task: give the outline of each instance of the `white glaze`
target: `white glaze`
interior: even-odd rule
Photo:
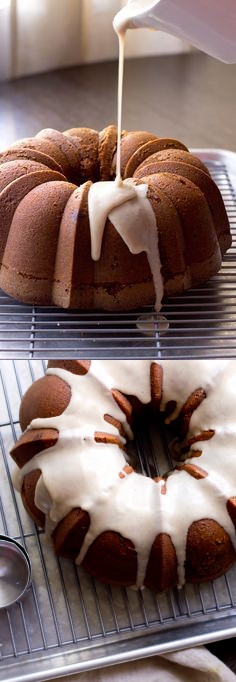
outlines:
[[[117,144],[116,177],[115,181],[98,182],[91,185],[88,195],[88,211],[91,239],[91,257],[95,262],[101,258],[102,241],[106,220],[109,219],[121,237],[132,254],[146,253],[153,279],[153,284],[155,292],[155,310],[160,311],[163,294],[163,284],[158,239],[158,230],[155,215],[147,196],[148,186],[144,183],[137,185],[129,179],[123,181],[121,177],[121,135],[122,113],[124,58],[125,34],[126,30],[121,29],[118,33],[119,41],[118,101],[117,106]]]
[[[93,360],[87,375],[78,376],[59,368],[51,369],[47,372],[63,379],[71,386],[71,400],[63,414],[57,417],[33,420],[29,428],[58,428],[59,436],[56,445],[32,458],[18,474],[18,486],[19,490],[25,474],[37,468],[43,471],[36,488],[36,504],[47,515],[47,531],[51,532],[60,520],[74,508],[79,507],[88,511],[90,516],[90,527],[77,560],[80,564],[88,548],[96,537],[105,530],[114,530],[133,542],[138,556],[137,586],[142,585],[151,547],[157,535],[162,532],[170,535],[177,554],[179,583],[183,585],[187,532],[192,523],[205,517],[217,521],[228,533],[235,548],[235,530],[226,508],[227,500],[236,494],[236,438],[235,423],[236,401],[236,362],[228,360],[204,361],[163,361],[157,363],[163,366],[164,375],[161,411],[169,400],[176,400],[177,406],[169,421],[177,415],[190,394],[197,388],[202,387],[207,396],[191,416],[188,438],[196,435],[207,429],[215,429],[215,434],[212,439],[195,443],[191,450],[202,450],[202,457],[190,458],[191,462],[204,469],[208,475],[200,480],[193,479],[185,470],[177,471],[166,479],[166,495],[161,494],[162,483],[158,483],[135,472],[119,477],[126,463],[125,454],[117,445],[96,443],[93,434],[98,430],[118,435],[122,445],[124,440],[119,434],[117,428],[104,420],[104,415],[108,414],[121,421],[128,438],[133,438],[125,416],[113,398],[111,389],[117,389],[123,393],[137,396],[142,403],[147,404],[151,399],[150,374],[151,361],[97,361]]]
[[[159,312],[163,295],[163,282],[161,274],[161,267],[158,243],[158,234],[154,212],[147,197],[148,186],[144,184],[134,185],[130,179],[125,181],[103,182],[95,183],[91,186],[88,197],[88,204],[91,239],[91,255],[94,260],[98,260],[101,254],[102,240],[106,219],[109,218],[111,222],[129,249],[132,254],[138,254],[142,252],[146,252],[152,274],[155,293],[155,307]]]
[[[122,115],[123,93],[123,85],[124,65],[125,43],[125,31],[118,32],[119,48],[118,80],[117,106],[117,144],[116,167],[116,177],[119,181],[121,178],[121,143],[122,121]]]

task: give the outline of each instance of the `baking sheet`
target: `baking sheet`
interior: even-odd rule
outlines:
[[[234,357],[236,353],[236,252],[235,244],[236,234],[236,154],[232,151],[212,149],[193,149],[193,153],[197,154],[207,165],[223,196],[231,227],[233,242],[224,259],[220,272],[205,285],[165,301],[161,313],[167,320],[164,330],[161,320],[151,307],[126,313],[80,312],[76,310],[67,311],[48,306],[44,307],[22,305],[0,291],[0,358],[7,358],[110,358],[152,358],[156,357],[169,358]]]
[[[0,612],[0,681],[22,682],[46,679],[138,658],[233,636],[236,632],[236,567],[232,568],[225,576],[211,583],[199,586],[188,585],[182,590],[175,589],[158,596],[146,589],[139,591],[105,586],[86,575],[82,568],[76,568],[73,562],[55,557],[43,532],[37,531],[25,512],[18,494],[14,491],[11,480],[13,464],[8,455],[10,448],[19,435],[18,411],[21,395],[34,379],[43,375],[46,365],[39,360],[31,361],[1,361],[0,402],[1,408],[0,438],[1,448],[0,471],[0,532],[8,534],[23,543],[29,553],[32,564],[32,582],[22,602]],[[171,467],[169,434],[161,427],[159,433],[150,426],[142,434],[137,431],[135,444],[131,446],[130,455],[136,457],[140,471],[147,475],[158,475]]]

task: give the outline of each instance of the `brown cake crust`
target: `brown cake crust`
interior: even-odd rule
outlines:
[[[54,159],[59,165],[62,173],[66,175],[67,161],[63,153],[55,143],[51,140],[45,138],[41,139],[37,137],[30,138],[25,138],[14,143],[9,149],[11,151],[12,149],[25,152],[26,149],[30,149],[40,151],[50,157]]]
[[[76,152],[74,146],[68,137],[59,131],[49,128],[40,131],[35,137],[41,139],[51,140],[55,146],[59,149],[64,159],[63,169],[69,181],[77,183],[79,175],[78,170],[78,161]]]
[[[190,420],[192,415],[194,411],[201,403],[206,397],[206,395],[202,388],[197,388],[188,398],[182,408],[178,419],[179,423],[179,429],[180,435],[183,439],[187,436],[189,429]]]
[[[174,586],[178,582],[177,571],[177,560],[175,550],[172,542],[170,536],[164,533],[160,533],[157,537],[154,542],[150,553],[144,583],[146,587],[158,592],[162,592]]]
[[[91,360],[65,360],[61,359],[63,360],[49,360],[47,366],[50,370],[50,368],[54,368],[56,367],[64,369],[74,374],[83,375],[85,375],[89,370],[89,368],[91,364]]]
[[[46,375],[33,383],[26,392],[21,402],[19,418],[21,427],[23,431],[26,429],[33,419],[38,418],[53,417],[62,414],[68,405],[71,397],[71,390],[67,382],[56,376],[50,375]]]
[[[183,291],[191,286],[191,272],[185,256],[184,233],[179,214],[177,208],[165,192],[155,185],[152,188],[152,184],[147,177],[149,187],[148,196],[155,214],[158,231],[158,240],[161,259],[163,263],[162,269],[162,273],[165,283],[165,290],[167,295],[172,295],[178,289]],[[171,244],[171,248],[168,248],[168,244]],[[165,258],[162,257],[166,254]]]
[[[79,158],[79,169],[80,183],[84,183],[88,180],[95,182],[99,177],[99,162],[98,157],[99,139],[99,135],[98,131],[84,127],[79,128],[72,128],[64,132],[76,149],[77,154],[77,158]]]
[[[3,259],[3,267],[5,264],[5,279],[7,279],[10,271],[14,269],[14,280],[13,284],[16,289],[16,294],[12,291],[12,295],[17,295],[17,291],[24,290],[24,301],[30,300],[33,289],[34,293],[34,300],[37,301],[39,297],[44,299],[45,304],[51,301],[52,284],[54,276],[54,265],[60,224],[64,208],[75,186],[67,182],[59,181],[47,183],[48,202],[44,202],[44,184],[37,185],[25,195],[15,212],[5,248]],[[32,262],[32,242],[37,256],[37,261]],[[29,218],[32,213],[32,201],[35,210],[33,223]],[[20,240],[19,235],[24,232],[24,240]],[[22,272],[22,263],[24,263],[25,273]],[[17,242],[18,248],[14,249]]]
[[[110,125],[102,130],[99,134],[99,168],[100,166],[99,177],[101,181],[110,180],[112,176],[111,169],[113,157],[116,149],[117,139],[117,131],[116,126]]]
[[[121,176],[125,178],[125,170],[129,161],[129,160],[138,149],[148,142],[152,141],[157,139],[156,136],[146,131],[133,131],[129,132],[125,131],[122,131],[121,140]],[[115,177],[116,169],[116,165],[117,157],[115,152],[112,163],[112,167],[111,169],[113,177]]]
[[[23,481],[21,494],[22,498],[22,501],[27,512],[31,517],[35,524],[40,526],[40,527],[44,528],[45,524],[45,516],[43,512],[36,506],[35,501],[35,492],[36,486],[41,475],[41,471],[39,469],[35,469],[35,470],[25,475]]]
[[[228,230],[228,220],[222,203],[222,199],[218,188],[208,173],[190,163],[177,161],[165,161],[161,160],[153,163],[142,164],[142,171],[136,171],[134,176],[140,179],[143,177],[153,174],[164,173],[170,173],[187,179],[194,183],[203,193],[211,211],[217,236],[218,238],[222,253],[230,246],[231,240]]]
[[[31,159],[20,159],[16,165],[14,161],[8,161],[0,166],[0,193],[12,182],[17,179],[23,176],[27,176],[28,174],[33,173],[39,171],[44,171],[45,167],[43,163],[38,162]]]
[[[22,302],[79,309],[128,310],[156,303],[153,280],[145,250],[137,255],[131,252],[109,219],[106,220],[100,260],[94,261],[91,256],[91,240],[88,213],[88,195],[92,182],[114,179],[116,168],[117,129],[113,124],[99,132],[89,128],[72,128],[62,133],[51,128],[42,129],[35,137],[21,139],[0,155],[0,285],[5,292]],[[191,155],[183,143],[172,138],[161,138],[146,131],[123,131],[121,137],[121,173],[123,178],[132,177],[134,184],[147,183],[147,195],[156,217],[162,276],[165,296],[180,294],[188,288],[202,284],[220,269],[221,258],[231,243],[228,219],[220,193],[203,163]]]
[[[125,178],[133,176],[138,166],[147,158],[154,153],[163,150],[170,149],[180,149],[186,151],[188,151],[186,146],[181,142],[177,140],[170,138],[160,138],[158,139],[150,140],[138,148],[130,157],[126,165],[124,172],[124,176]]]
[[[63,519],[59,523],[52,534],[52,538],[55,554],[74,559],[78,556],[80,550],[90,525],[90,518],[88,512],[84,511],[79,508],[74,509]]]
[[[93,307],[93,288],[90,284],[94,282],[94,262],[91,257],[91,244],[88,214],[88,193],[92,183],[89,181],[74,190],[69,199],[65,207],[61,221],[55,265],[53,292],[55,303],[64,307]]]
[[[58,431],[55,429],[31,429],[33,430],[28,430],[23,433],[14,446],[11,451],[11,456],[20,469],[31,459],[40,452],[44,450],[54,446],[58,439]]]
[[[208,205],[202,192],[196,185],[186,178],[168,173],[160,173],[143,178],[143,181],[162,190],[173,203],[181,219],[185,245],[186,261],[189,265],[193,287],[198,285],[206,270],[213,272],[220,266],[221,258],[219,243],[217,238],[211,213]],[[208,255],[207,261],[205,258],[207,249]]]
[[[59,163],[57,163],[55,159],[43,152],[38,149],[33,149],[26,147],[19,148],[13,146],[6,151],[0,154],[0,163],[4,164],[7,162],[25,159],[35,161],[41,164],[45,167],[56,171],[63,174],[63,170]]]
[[[106,583],[119,586],[125,585],[127,586],[135,584],[137,569],[137,554],[132,542],[113,531],[105,531],[98,536],[89,548],[83,561],[83,566],[92,576],[97,577],[98,573],[97,566],[100,566],[99,575],[99,580]]]
[[[188,532],[186,554],[185,572],[186,576],[186,580],[192,583],[208,581],[222,575],[222,564],[224,567],[224,572],[228,570],[235,560],[235,551],[228,535],[222,527],[215,521],[211,519],[201,519],[191,525]]]
[[[43,170],[35,171],[34,172],[20,177],[14,180],[2,191],[0,196],[1,206],[1,220],[2,218],[0,236],[0,259],[3,258],[5,248],[9,237],[12,221],[17,208],[24,197],[34,188],[45,183],[59,180],[64,181],[65,177],[57,172],[47,169]],[[3,268],[2,276],[3,284],[7,276],[4,267]]]
[[[227,510],[233,523],[236,529],[236,497],[231,497],[227,502]]]
[[[180,148],[169,148],[153,152],[149,157],[144,159],[139,165],[136,169],[134,173],[134,177],[142,177],[144,168],[146,168],[144,175],[150,174],[148,168],[156,162],[180,162],[190,164],[191,166],[195,166],[200,169],[206,173],[210,176],[210,173],[206,165],[197,157],[190,153],[190,152]]]

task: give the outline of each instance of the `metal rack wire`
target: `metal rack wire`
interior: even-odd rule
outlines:
[[[0,498],[0,532],[8,534],[23,543],[31,558],[33,579],[22,602],[0,612],[0,681],[21,682],[47,679],[72,672],[85,670],[202,643],[233,636],[236,631],[236,569],[232,568],[227,575],[211,583],[199,586],[188,585],[182,590],[174,590],[158,596],[148,590],[136,591],[105,586],[87,576],[81,568],[77,569],[73,562],[55,557],[43,533],[36,530],[28,517],[12,484],[12,463],[8,455],[9,449],[19,434],[18,413],[21,396],[33,379],[43,375],[46,367],[42,361],[1,362],[0,400],[1,405],[0,441],[2,456],[0,460],[1,493]],[[163,428],[157,431],[150,426],[144,432],[136,434],[135,445],[131,455],[136,457],[140,471],[147,475],[156,475],[171,467],[169,436]]]
[[[15,302],[4,294],[0,293],[0,358],[57,358],[62,357],[87,358],[91,357],[96,358],[112,357],[117,358],[141,357],[150,358],[158,357],[167,358],[236,356],[236,295],[235,291],[236,277],[236,154],[217,150],[195,150],[198,156],[206,162],[223,196],[231,225],[233,244],[225,258],[220,272],[203,287],[190,291],[181,296],[168,299],[163,306],[161,317],[165,316],[167,323],[163,327],[162,320],[151,308],[127,313],[85,313],[74,310],[67,311],[51,307],[31,307]]]

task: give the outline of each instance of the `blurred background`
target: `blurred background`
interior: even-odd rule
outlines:
[[[112,25],[114,16],[126,2],[122,0],[0,0],[0,151],[17,139],[34,135],[41,129],[49,127],[64,130],[77,125],[100,129],[117,120],[118,40]],[[236,65],[224,64],[196,50],[176,38],[161,32],[141,29],[127,32],[124,82],[123,129],[146,129],[157,135],[182,139],[188,147],[220,147],[236,151],[235,119],[236,91]]]
[[[117,11],[125,4],[124,0],[0,0],[0,79],[5,80],[64,67],[113,59],[117,56],[118,49],[117,39],[112,27],[112,21]],[[188,51],[190,47],[181,41],[164,33],[159,33],[158,42],[155,33],[145,30],[131,31],[126,53],[129,57],[145,55],[178,53]]]

